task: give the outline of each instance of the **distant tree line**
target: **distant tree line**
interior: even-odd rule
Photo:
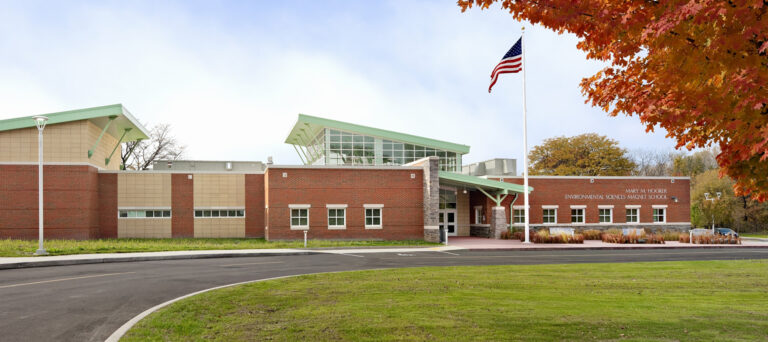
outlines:
[[[691,153],[645,149],[629,151],[620,147],[618,141],[593,133],[587,133],[571,137],[557,137],[548,139],[531,150],[529,157],[531,175],[606,176],[684,176],[691,177],[691,222],[693,226],[700,227],[711,226],[713,217],[716,226],[733,228],[739,231],[761,231],[768,230],[768,202],[762,203],[750,198],[749,193],[742,196],[735,196],[733,187],[735,183],[732,179],[725,175],[721,177],[716,155],[721,154],[717,147]],[[704,194],[709,193],[714,197],[718,191],[723,195],[717,201],[707,201]]]

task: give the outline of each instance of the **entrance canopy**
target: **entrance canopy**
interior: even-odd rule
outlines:
[[[506,196],[513,193],[524,193],[526,190],[524,186],[518,184],[502,182],[478,177],[460,174],[450,172],[440,171],[439,176],[440,184],[444,184],[478,190],[490,198],[499,206]],[[533,192],[533,187],[528,186],[527,193]]]

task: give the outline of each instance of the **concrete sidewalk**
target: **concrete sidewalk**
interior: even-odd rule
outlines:
[[[295,255],[328,254],[342,254],[391,253],[402,253],[447,251],[461,249],[460,247],[446,246],[438,246],[436,247],[412,247],[408,248],[396,247],[383,247],[344,249],[260,249],[234,250],[208,250],[153,252],[119,253],[87,254],[29,257],[0,257],[0,270],[7,269],[54,266],[122,262],[168,260],[215,258],[240,257],[278,256]]]
[[[663,244],[615,244],[592,240],[588,240],[581,244],[524,244],[517,240],[500,240],[472,237],[449,237],[449,246],[425,247],[382,247],[329,249],[325,248],[315,249],[259,249],[237,250],[208,250],[153,252],[89,254],[31,257],[0,257],[0,270],[21,268],[123,262],[169,260],[215,258],[275,256],[325,254],[335,254],[356,255],[374,253],[407,253],[430,252],[445,252],[463,250],[475,251],[508,250],[520,251],[553,250],[608,250],[659,249],[691,249],[714,248],[768,248],[768,241],[743,240],[741,245],[695,245],[680,243],[676,241],[667,242]]]
[[[718,244],[713,244],[707,245],[697,244],[681,243],[677,241],[669,241],[662,244],[627,244],[605,243],[599,240],[585,240],[583,244],[525,244],[518,240],[498,240],[474,237],[449,237],[449,246],[458,247],[468,250],[572,250],[576,249],[589,250],[606,249],[604,250],[639,249],[669,249],[732,248],[768,248],[768,241],[742,240],[742,245]]]

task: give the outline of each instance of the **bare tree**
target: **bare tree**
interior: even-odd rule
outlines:
[[[171,129],[169,124],[159,124],[152,127],[148,141],[137,141],[125,143],[121,152],[122,164],[125,169],[134,170],[148,170],[154,160],[177,160],[183,156],[186,146],[180,144],[171,133]]]
[[[657,150],[638,149],[631,152],[630,154],[631,158],[637,166],[633,172],[633,175],[638,176],[671,176],[673,172],[674,160],[681,154],[674,152],[668,152]]]

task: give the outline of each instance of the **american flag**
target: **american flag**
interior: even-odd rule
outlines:
[[[522,71],[522,36],[503,57],[494,69],[491,75],[491,82],[488,90],[490,94],[492,88],[497,81],[500,74],[509,73],[516,73]]]

